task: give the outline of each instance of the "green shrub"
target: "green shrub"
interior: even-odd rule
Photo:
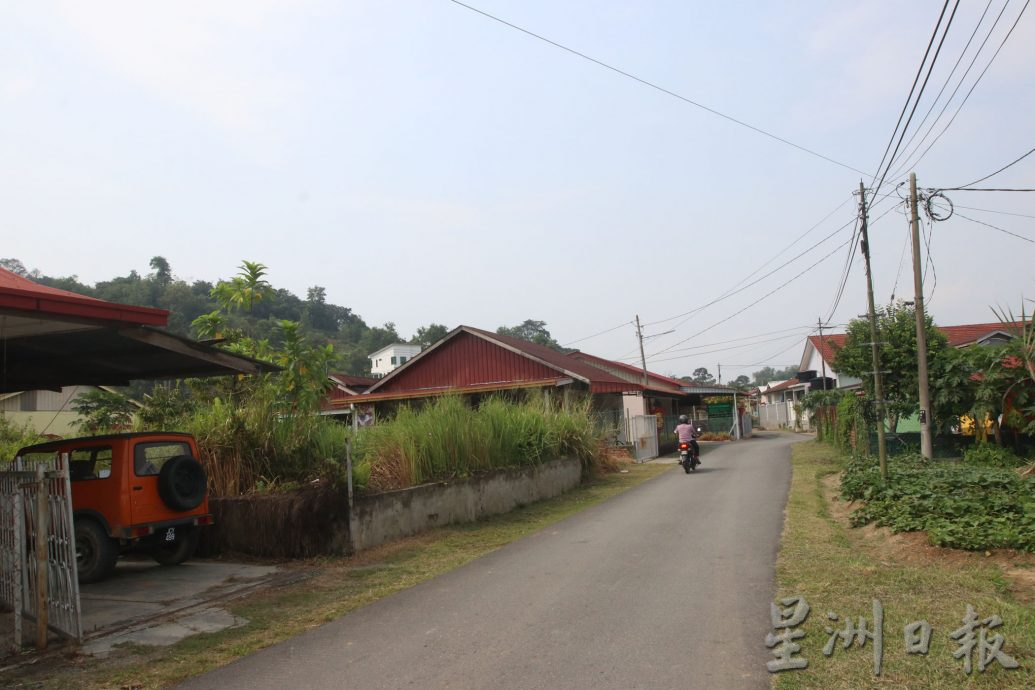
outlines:
[[[26,423],[22,425],[16,424],[0,412],[0,463],[6,463],[13,460],[17,451],[22,448],[41,441],[42,437]]]
[[[1018,456],[1008,449],[991,443],[979,443],[963,450],[963,460],[965,464],[981,465],[990,467],[1013,468],[1029,464],[1026,460]]]
[[[965,549],[1012,548],[1035,552],[1035,484],[1010,469],[954,463],[929,463],[916,454],[896,457],[889,465],[887,483],[882,483],[876,461],[872,458],[862,458],[851,461],[843,473],[841,486],[843,498],[866,502],[852,514],[852,524],[858,526],[869,523],[888,527],[895,531],[926,531],[931,542],[936,545]]]

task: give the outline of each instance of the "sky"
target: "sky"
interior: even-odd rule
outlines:
[[[164,255],[180,279],[213,281],[231,276],[244,258],[268,265],[270,282],[302,296],[315,284],[374,326],[393,321],[404,338],[432,322],[487,328],[541,319],[558,342],[609,358],[638,361],[635,317],[642,319],[649,369],[681,377],[702,366],[726,380],[770,366],[796,365],[821,319],[833,333],[867,311],[861,253],[852,252],[860,180],[871,189],[944,2],[614,2],[607,0],[468,0],[471,6],[626,73],[614,71],[449,0],[366,1],[78,2],[0,2],[0,253],[51,276],[75,275],[88,284],[148,268],[150,257]],[[960,2],[900,150],[871,208],[870,241],[877,304],[914,297],[902,181],[914,170],[921,189],[963,186],[1003,167],[1035,147],[1035,9],[1025,13],[993,62],[992,57],[1025,4],[1018,0]],[[1023,299],[1035,298],[1035,193],[947,191],[952,217],[924,223],[925,298],[937,324],[995,322],[994,306],[1019,312]],[[1035,188],[1035,154],[981,184],[999,188]],[[922,154],[990,63],[948,130]],[[948,215],[946,201],[935,199],[936,214]]]

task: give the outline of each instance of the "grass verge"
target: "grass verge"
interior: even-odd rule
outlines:
[[[799,656],[808,660],[808,669],[785,671],[775,675],[774,685],[777,689],[886,687],[943,688],[967,686],[994,688],[1035,688],[1035,616],[1031,607],[1017,600],[998,560],[946,550],[930,558],[918,559],[890,546],[888,530],[851,529],[843,504],[832,503],[831,477],[841,469],[836,450],[823,444],[806,442],[793,446],[793,475],[777,568],[777,597],[804,596],[812,607],[808,619],[798,627],[806,633]],[[959,645],[948,635],[961,627],[968,603],[974,606],[980,619],[998,614],[1005,624],[988,634],[1002,633],[1006,639],[1002,650],[1020,662],[1020,669],[1007,671],[997,664],[990,665],[983,674],[977,671],[977,649],[974,653],[974,669],[969,677],[963,672],[963,661],[952,658]],[[842,631],[849,616],[857,624],[861,615],[873,629],[873,599],[880,600],[884,609],[882,675],[874,676],[872,642],[844,650],[839,640],[830,658],[821,653],[830,636],[824,629],[827,625]],[[905,654],[904,625],[925,619],[933,628],[928,655]],[[836,624],[826,620],[828,611],[838,615]]]
[[[627,465],[629,472],[604,475],[561,496],[520,508],[507,514],[471,524],[446,527],[357,554],[353,557],[317,559],[298,566],[313,571],[312,577],[298,584],[258,593],[232,603],[228,610],[249,622],[237,628],[189,637],[170,647],[126,647],[103,661],[77,656],[44,669],[21,667],[8,676],[0,675],[0,687],[65,688],[93,689],[98,688],[161,688],[212,669],[341,616],[361,606],[433,578],[631,488],[673,467],[669,465]]]

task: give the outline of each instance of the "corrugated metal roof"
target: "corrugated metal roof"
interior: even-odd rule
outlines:
[[[617,393],[642,390],[642,386],[625,380],[584,362],[569,357],[550,348],[518,339],[467,326],[459,326],[442,339],[378,381],[368,391],[345,401],[360,403],[369,400],[435,395],[450,391],[465,392],[521,387],[558,385],[578,381],[588,386],[591,393]]]

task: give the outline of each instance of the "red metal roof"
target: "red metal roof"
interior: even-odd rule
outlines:
[[[448,392],[471,392],[557,385],[576,380],[588,385],[591,393],[617,393],[642,390],[642,386],[625,380],[584,362],[569,357],[550,348],[511,337],[461,325],[434,345],[381,379],[366,392],[332,403],[338,405],[368,401],[437,395]]]
[[[622,373],[614,374],[629,382],[642,383],[643,369],[625,363],[602,358],[583,352],[569,353],[568,357],[576,359],[613,373],[617,370]],[[680,380],[657,374],[648,370],[647,373],[649,390],[660,392],[677,393],[683,394],[681,388],[695,385]]]
[[[0,267],[0,309],[29,317],[36,315],[54,317],[64,317],[76,320],[94,320],[138,325],[163,326],[167,324],[168,314],[166,310],[112,303],[63,290],[41,285]]]
[[[838,349],[843,348],[846,341],[846,334],[823,334],[821,343],[820,336],[809,336],[808,340],[812,343],[813,347],[818,351],[823,359],[829,364],[834,361]]]
[[[795,377],[770,388],[762,394],[765,394],[782,391],[790,388],[801,383],[797,377]]]

